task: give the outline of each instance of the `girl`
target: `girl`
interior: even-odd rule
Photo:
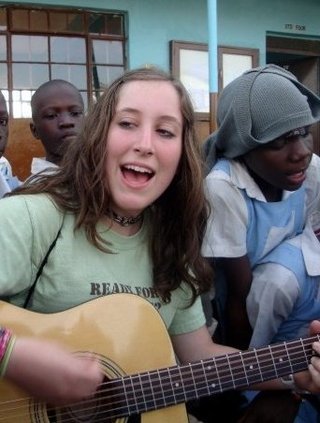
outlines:
[[[318,215],[314,213],[319,197],[319,183],[317,173],[319,158],[313,154],[313,141],[309,126],[320,120],[320,99],[303,85],[289,72],[273,64],[248,71],[232,82],[221,92],[218,108],[218,129],[205,144],[206,159],[209,172],[206,178],[207,196],[212,208],[203,246],[203,254],[215,263],[217,275],[215,304],[220,312],[219,319],[222,324],[223,341],[238,348],[259,347],[282,340],[287,340],[306,335],[310,321],[320,317],[320,246],[313,230],[319,228]]]

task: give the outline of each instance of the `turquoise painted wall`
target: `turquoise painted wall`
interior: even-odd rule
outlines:
[[[261,0],[243,0],[239,1],[229,0],[218,0],[218,41],[220,45],[224,45],[253,48],[258,48],[260,51],[260,63],[265,65],[266,55],[266,32],[272,32],[293,37],[318,37],[320,40],[320,27],[319,23],[320,15],[320,0],[270,0],[262,2]],[[287,29],[285,24],[304,25],[306,29],[302,31],[295,29]]]
[[[129,67],[135,67],[147,64],[154,64],[169,69],[169,41],[173,39],[178,40],[208,43],[207,0],[59,0],[53,1],[49,0],[33,1],[20,0],[18,4],[41,4],[45,5],[87,8],[99,10],[113,10],[126,11],[128,18],[128,51]],[[284,35],[304,37],[320,37],[320,0],[270,0],[262,2],[261,0],[217,0],[218,18],[218,45],[239,47],[256,48],[260,49],[260,63],[265,64],[265,40],[267,31]],[[304,31],[286,28],[286,24],[301,25],[306,27]],[[0,4],[14,4],[14,2],[3,0]]]

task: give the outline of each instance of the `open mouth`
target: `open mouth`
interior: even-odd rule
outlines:
[[[295,184],[299,184],[303,182],[306,176],[306,172],[303,170],[301,170],[301,171],[289,174],[287,177],[290,182]]]
[[[137,184],[143,184],[147,182],[154,176],[154,172],[151,169],[135,165],[125,165],[121,167],[121,170],[125,180],[128,182]]]

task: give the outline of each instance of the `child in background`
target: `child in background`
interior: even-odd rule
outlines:
[[[81,94],[75,86],[67,81],[61,80],[51,80],[41,85],[33,95],[31,100],[32,116],[32,121],[30,124],[31,131],[35,138],[39,139],[43,145],[46,153],[46,158],[34,158],[31,167],[31,174],[34,175],[45,169],[57,167],[60,163],[70,142],[78,135],[82,125],[84,114],[84,104]]]
[[[0,92],[0,199],[8,192],[20,185],[18,178],[13,176],[11,166],[9,162],[3,155],[5,151],[7,145],[8,139],[8,125],[9,117],[7,109],[6,101],[1,91]]]

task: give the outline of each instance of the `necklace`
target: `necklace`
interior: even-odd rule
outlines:
[[[119,224],[124,227],[135,224],[136,223],[141,221],[143,217],[143,213],[142,213],[135,217],[129,217],[121,216],[117,214],[113,211],[112,210],[108,210],[108,214],[110,218]]]

